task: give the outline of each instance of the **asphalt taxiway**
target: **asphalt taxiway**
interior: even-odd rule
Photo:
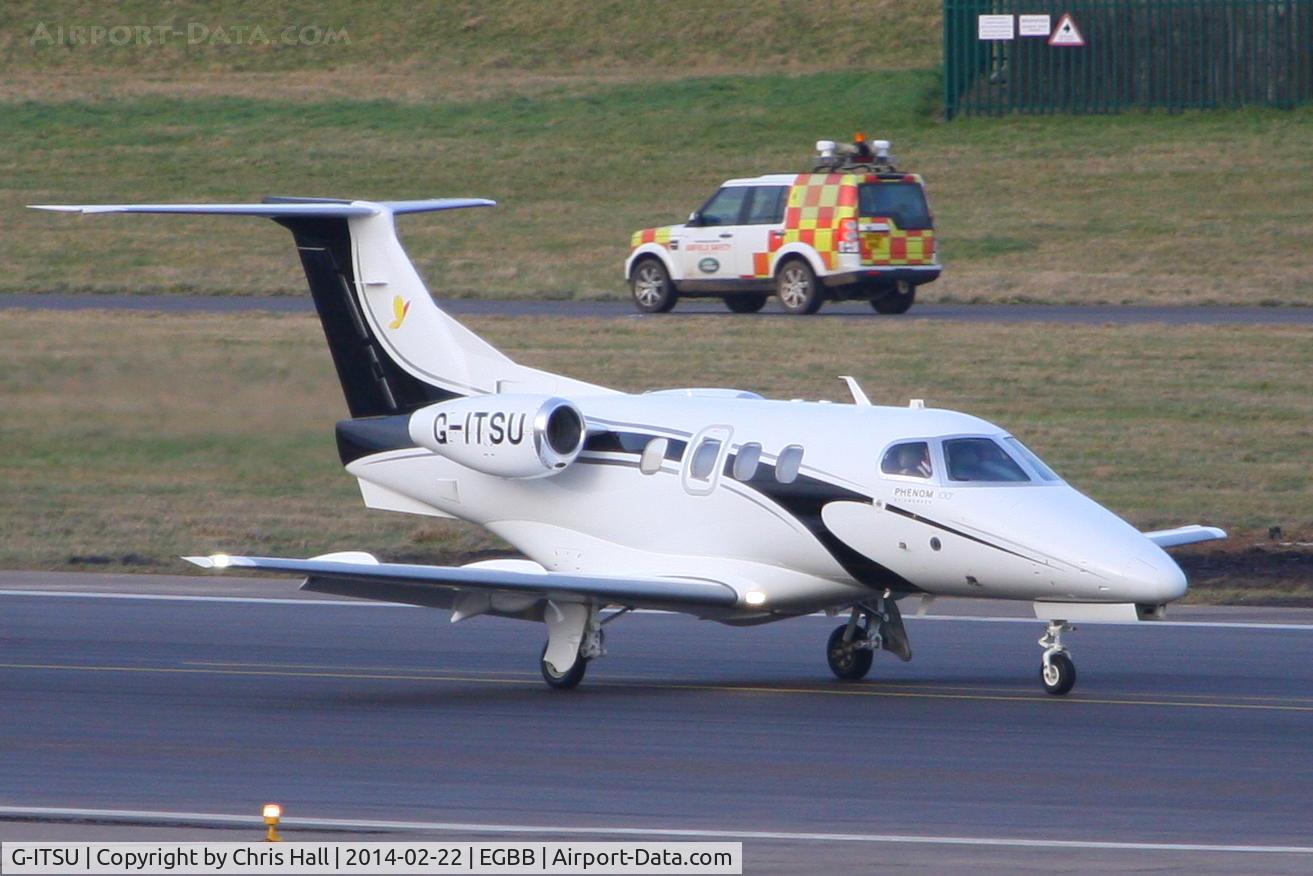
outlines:
[[[301,597],[284,581],[0,573],[0,839],[225,836],[224,815],[253,816],[267,799],[283,803],[294,835],[380,838],[545,835],[585,838],[723,839],[744,842],[748,872],[790,872],[821,862],[980,872],[1149,869],[1231,872],[1309,872],[1313,859],[1313,611],[1185,608],[1163,624],[1083,626],[1068,638],[1081,676],[1072,696],[1049,698],[1037,685],[1039,622],[1018,617],[1018,606],[942,606],[951,616],[908,619],[916,659],[906,665],[882,654],[868,682],[842,685],[828,676],[821,647],[835,620],[817,617],[740,630],[659,613],[628,616],[608,627],[608,656],[591,666],[582,688],[568,694],[547,690],[536,673],[542,632],[533,625],[488,618],[450,625],[444,612]]]
[[[814,318],[860,317],[875,320],[946,320],[991,323],[1062,323],[1092,325],[1157,324],[1180,325],[1313,325],[1313,307],[1101,306],[982,304],[977,305],[920,303],[904,316],[879,316],[864,302],[829,302]],[[282,296],[210,296],[190,295],[0,294],[0,309],[15,309],[147,311],[173,313],[232,313],[243,312],[310,313],[314,308],[308,295]],[[441,306],[455,316],[482,316],[655,319],[723,317],[727,319],[764,318],[794,319],[771,301],[761,313],[753,315],[732,314],[716,299],[685,299],[670,314],[642,315],[627,301],[439,298]]]

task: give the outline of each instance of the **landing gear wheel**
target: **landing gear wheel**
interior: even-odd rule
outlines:
[[[796,258],[787,262],[780,270],[776,279],[777,294],[784,309],[791,314],[800,315],[814,314],[820,307],[823,302],[823,292],[811,268],[805,261]]]
[[[663,264],[657,258],[644,258],[633,269],[631,280],[631,289],[636,307],[641,313],[664,313],[672,310],[678,299],[678,295]]]
[[[871,305],[878,313],[888,315],[901,314],[907,312],[915,301],[916,287],[905,281],[898,281],[887,293],[871,301]]]
[[[870,648],[859,647],[866,640],[866,633],[860,627],[855,630],[853,641],[844,642],[844,636],[849,624],[841,624],[830,635],[827,644],[826,654],[829,667],[837,678],[847,681],[855,681],[864,678],[868,673],[872,665],[874,654]]]
[[[724,300],[728,309],[735,313],[757,313],[763,308],[766,301],[766,295],[742,294],[726,296]]]
[[[1067,694],[1074,686],[1076,679],[1076,670],[1073,662],[1064,651],[1050,655],[1047,663],[1042,664],[1040,671],[1040,678],[1045,691],[1052,695],[1059,696]]]
[[[544,644],[540,666],[542,676],[548,685],[554,689],[561,690],[569,690],[578,686],[584,677],[587,668],[588,660],[582,657],[577,657],[572,667],[564,673],[557,673],[544,659],[548,647]]]

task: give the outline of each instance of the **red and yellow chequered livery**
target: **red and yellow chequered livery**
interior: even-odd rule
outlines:
[[[635,232],[631,237],[631,251],[644,244],[655,243],[664,246],[668,246],[673,225],[659,228],[650,228]]]
[[[758,310],[773,292],[788,311],[813,313],[825,299],[867,299],[881,312],[903,313],[913,302],[915,287],[938,278],[941,270],[936,254],[933,221],[920,175],[895,172],[837,172],[769,175],[728,181],[683,225],[663,226],[633,233],[626,269],[639,309],[651,312],[669,309],[679,296],[723,296],[733,310]]]

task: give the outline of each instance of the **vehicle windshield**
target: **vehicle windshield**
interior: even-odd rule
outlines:
[[[928,207],[923,189],[918,183],[893,182],[863,184],[859,186],[859,210],[862,217],[891,219],[900,230],[930,229],[932,225]]]
[[[945,440],[943,446],[948,479],[954,482],[1027,482],[1031,480],[1024,470],[1007,452],[1001,445],[989,438],[958,438]]]

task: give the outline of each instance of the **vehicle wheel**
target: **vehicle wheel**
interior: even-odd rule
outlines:
[[[640,312],[649,313],[667,313],[676,305],[678,294],[663,264],[657,258],[645,258],[638,263],[633,270],[631,280],[631,288],[635,304]]]
[[[789,261],[780,269],[776,279],[777,294],[785,310],[794,315],[806,315],[815,313],[823,302],[823,293],[813,271],[804,260],[795,258]]]
[[[887,293],[871,301],[871,305],[879,314],[901,314],[907,312],[915,301],[916,287],[905,281],[898,281]]]
[[[588,662],[585,658],[577,658],[572,667],[565,673],[557,673],[544,659],[548,647],[544,645],[540,664],[541,674],[548,685],[554,689],[561,690],[569,690],[577,687],[584,677]]]
[[[829,636],[826,653],[829,666],[834,675],[841,680],[850,681],[860,680],[866,676],[872,665],[874,654],[870,649],[854,647],[858,641],[864,640],[865,634],[859,627],[855,632],[853,642],[846,643],[842,640],[848,624],[841,624]]]
[[[733,313],[753,313],[758,312],[764,307],[766,300],[766,295],[731,295],[724,298],[726,305]]]
[[[1076,670],[1074,664],[1066,653],[1059,652],[1051,656],[1047,665],[1041,664],[1040,676],[1043,686],[1047,693],[1058,696],[1064,695],[1072,689],[1076,680]]]

